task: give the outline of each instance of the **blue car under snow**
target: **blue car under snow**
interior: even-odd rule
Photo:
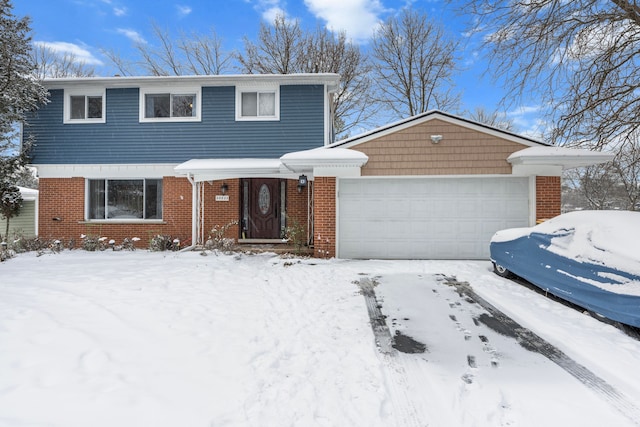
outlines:
[[[618,211],[579,211],[564,214],[533,227],[497,231],[491,240],[490,251],[495,273],[504,277],[513,274],[558,297],[612,320],[640,328],[640,212]]]

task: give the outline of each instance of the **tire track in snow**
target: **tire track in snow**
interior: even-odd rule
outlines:
[[[577,379],[600,396],[635,424],[640,426],[640,409],[624,395],[620,393],[608,383],[584,366],[576,362],[559,349],[548,342],[530,330],[523,327],[474,292],[469,283],[457,281],[454,277],[444,277],[444,283],[454,287],[461,295],[465,295],[485,309],[490,314],[485,320],[490,319],[494,325],[486,325],[493,329],[497,325],[504,334],[513,336],[522,347],[530,351],[536,352],[544,356]]]
[[[383,373],[386,385],[389,391],[391,402],[398,427],[424,427],[428,425],[426,414],[414,405],[412,396],[410,396],[411,385],[406,371],[398,359],[398,352],[393,346],[394,342],[384,316],[380,309],[380,305],[376,298],[374,288],[375,284],[370,278],[362,278],[357,283],[365,300],[376,343],[382,356]]]

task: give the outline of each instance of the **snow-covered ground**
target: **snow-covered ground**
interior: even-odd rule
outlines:
[[[640,422],[634,402],[640,402],[640,342],[609,326],[493,274],[489,261],[359,261],[280,258],[274,255],[223,255],[191,253],[110,252],[94,253],[76,250],[54,255],[23,254],[0,265],[0,427],[191,426],[492,426],[632,426]],[[619,400],[632,404],[620,406],[543,356],[522,348],[514,338],[499,334],[480,321],[488,313],[441,280],[445,276],[468,282],[476,293],[521,324],[550,342],[613,388]],[[355,283],[366,277],[379,284],[374,288],[392,333],[399,331],[427,345],[424,354],[381,353],[376,346],[364,299]]]

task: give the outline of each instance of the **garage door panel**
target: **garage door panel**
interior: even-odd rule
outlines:
[[[339,180],[338,203],[338,255],[345,258],[454,259],[488,259],[489,239],[498,229],[527,226],[529,221],[529,187],[528,178],[501,177],[475,178],[356,178]]]

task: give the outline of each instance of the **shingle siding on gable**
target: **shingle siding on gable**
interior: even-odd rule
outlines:
[[[235,121],[235,87],[202,87],[202,121],[192,122],[139,123],[139,92],[138,88],[106,89],[106,124],[63,124],[63,90],[51,90],[51,102],[34,114],[25,132],[34,134],[37,142],[32,154],[32,164],[97,164],[130,163],[177,163],[196,158],[276,158],[286,153],[318,147],[324,145],[324,87],[320,85],[285,85],[280,87],[280,121]]]
[[[352,147],[354,149],[365,153],[370,158],[362,170],[362,176],[430,175],[506,174],[512,174],[511,165],[505,160],[509,155],[526,147],[520,144],[460,126],[453,125],[440,120],[433,120],[426,123],[416,125]],[[430,135],[442,135],[443,139],[436,145],[431,140]]]

